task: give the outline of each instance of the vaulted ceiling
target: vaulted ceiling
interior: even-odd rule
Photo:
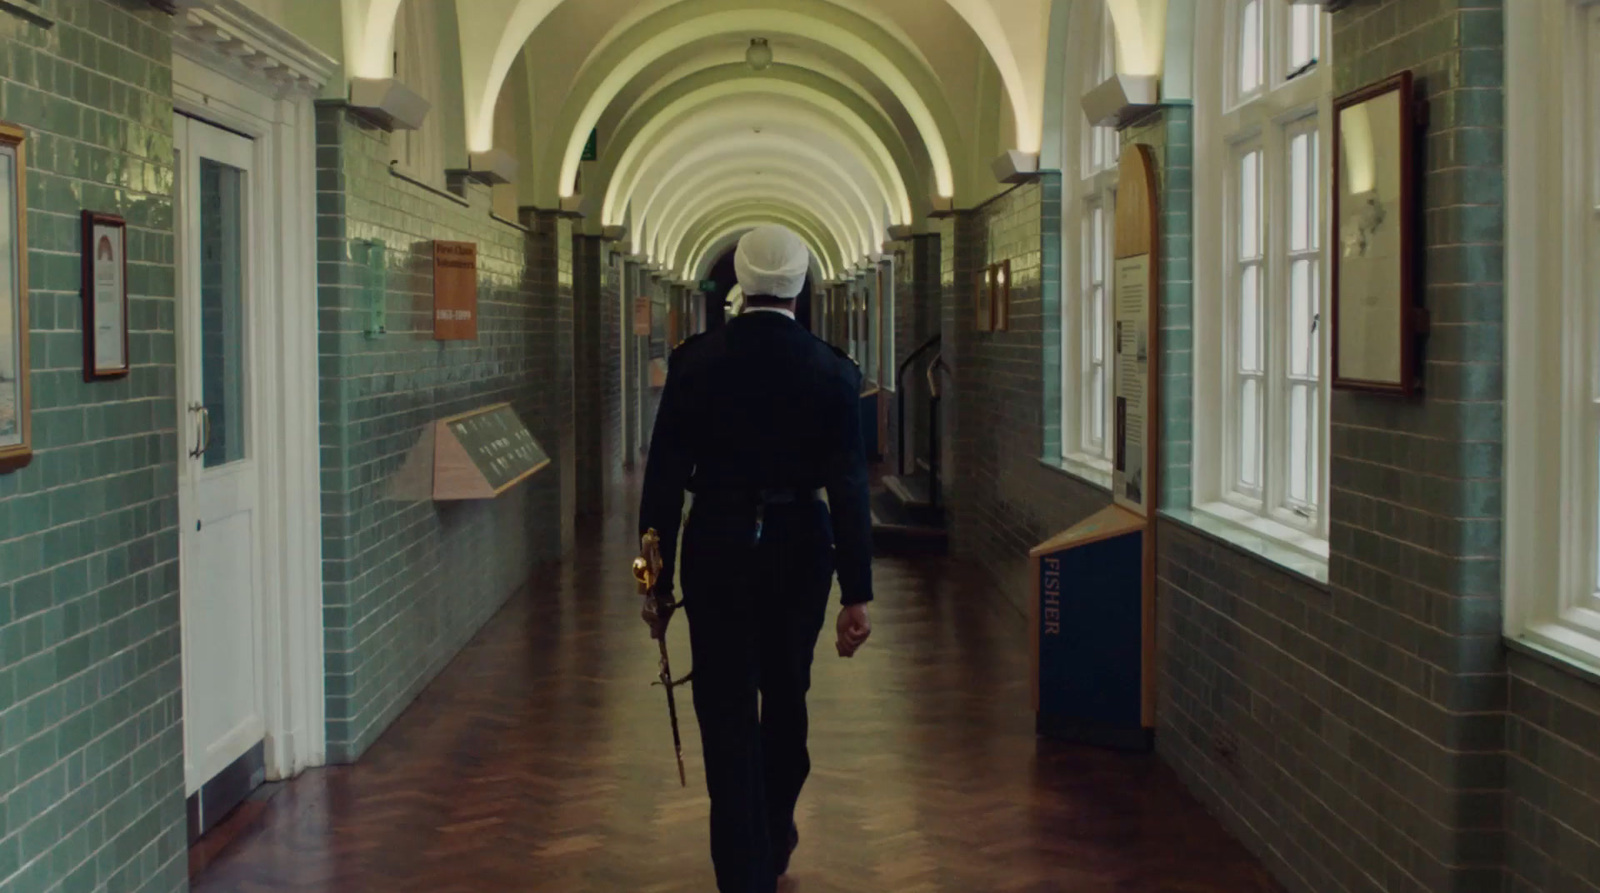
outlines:
[[[828,275],[840,275],[879,251],[890,227],[913,226],[941,207],[969,207],[999,191],[989,163],[1008,149],[1036,156],[1044,145],[1052,6],[1057,2],[1098,3],[1102,0],[341,0],[342,53],[348,77],[392,77],[395,24],[403,3],[431,3],[454,10],[458,45],[440,49],[460,99],[434,111],[451,117],[467,153],[504,148],[520,160],[517,187],[521,204],[581,211],[591,227],[625,228],[630,249],[688,278],[733,237],[759,222],[782,221],[806,237]],[[1167,0],[1113,0],[1119,28],[1164,18]],[[259,0],[290,18],[330,14],[327,0]],[[758,70],[746,58],[756,38],[767,41],[773,61]],[[598,159],[582,160],[591,132],[598,133]],[[1139,58],[1137,40],[1122,55]]]

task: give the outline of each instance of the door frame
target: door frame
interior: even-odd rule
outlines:
[[[315,98],[335,70],[336,62],[236,0],[216,0],[202,9],[192,9],[174,22],[173,111],[244,135],[253,141],[255,175],[248,186],[255,220],[249,245],[255,277],[247,349],[255,364],[258,467],[261,480],[260,575],[266,724],[265,763],[268,779],[285,779],[327,762],[318,397]],[[243,54],[223,37],[255,51]]]

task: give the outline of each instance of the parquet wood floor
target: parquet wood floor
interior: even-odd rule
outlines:
[[[691,783],[687,792],[678,786],[662,694],[651,686],[656,652],[638,620],[628,564],[633,551],[618,517],[586,536],[579,557],[556,567],[511,602],[356,766],[308,773],[216,831],[194,884],[197,893],[421,893],[628,891],[632,893],[714,893],[707,849],[706,804],[691,698],[680,697]],[[795,893],[1224,893],[1278,893],[1281,889],[1156,760],[1037,742],[1032,733],[1024,626],[957,565],[942,559],[879,561],[874,639],[854,662],[836,658],[827,630],[819,647],[812,704],[814,773],[800,807],[802,842],[783,890]],[[687,628],[679,617],[670,641],[677,664],[688,667]]]

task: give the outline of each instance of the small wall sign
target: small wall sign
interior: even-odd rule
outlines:
[[[129,373],[128,302],[126,266],[126,222],[120,217],[85,210],[82,215],[82,281],[85,381],[123,377]]]
[[[652,334],[652,310],[650,297],[641,294],[634,299],[634,310],[633,333],[637,336],[648,336]]]
[[[477,292],[477,256],[475,243],[463,242],[434,241],[434,326],[435,340],[476,340],[478,333]]]

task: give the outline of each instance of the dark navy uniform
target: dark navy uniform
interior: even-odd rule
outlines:
[[[662,537],[662,585],[670,586],[684,491],[695,494],[683,538],[681,577],[693,655],[693,697],[702,737],[710,798],[712,854],[721,893],[771,893],[790,847],[795,805],[809,771],[806,700],[812,660],[836,570],[845,605],[871,601],[871,537],[867,466],[859,412],[862,373],[846,356],[783,314],[756,309],[675,349],[650,445],[640,518],[640,533],[654,527]]]

